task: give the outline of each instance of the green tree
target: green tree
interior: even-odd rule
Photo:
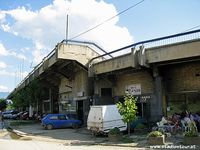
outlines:
[[[13,99],[12,97],[13,104],[12,104],[14,108],[16,108],[21,109],[19,108],[24,109],[22,108],[26,107],[26,103],[24,98],[24,94],[23,90],[21,90],[19,91],[14,94],[13,95]]]
[[[0,111],[4,111],[2,110],[6,109],[7,104],[6,101],[7,100],[1,99],[0,100]]]
[[[18,109],[20,108],[23,109],[30,106],[31,105],[35,107],[36,107],[39,102],[39,98],[40,100],[42,96],[42,90],[43,92],[41,84],[38,79],[35,79],[28,84],[30,85],[28,85],[22,89],[13,94],[12,99],[13,101],[13,105],[11,105],[15,108],[19,108]]]
[[[124,101],[123,103],[119,102],[116,104],[119,112],[120,113],[122,117],[124,122],[127,123],[128,127],[128,135],[130,138],[130,123],[136,119],[137,117],[136,115],[137,113],[136,98],[129,93],[127,91],[124,97]]]

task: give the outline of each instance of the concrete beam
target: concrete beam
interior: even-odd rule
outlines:
[[[167,61],[172,61],[184,59],[190,59],[196,57],[200,57],[200,40],[195,40],[197,41],[193,41],[178,43],[165,46],[156,47],[154,48],[146,49],[146,57],[149,64],[155,63],[159,63]]]
[[[136,69],[137,65],[133,59],[135,58],[131,55],[133,54],[131,53],[117,57],[115,57],[115,58],[104,61],[103,61],[99,63],[94,64],[93,68],[94,74],[100,74],[113,71],[122,69],[131,67]]]
[[[89,61],[94,57],[98,56],[99,54],[87,46],[79,45],[70,44],[66,44],[60,43],[59,45],[58,43],[57,53],[57,57],[58,59],[62,59],[75,60],[82,64],[82,65],[87,66]]]

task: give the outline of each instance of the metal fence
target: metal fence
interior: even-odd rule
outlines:
[[[115,50],[99,56],[94,58],[90,60],[90,62],[91,64],[94,60],[102,57],[110,59],[111,58],[106,57],[107,55],[111,55],[115,57],[117,56],[131,52],[131,48],[136,48],[136,49],[140,46],[144,46],[146,48],[150,48],[155,47],[168,45],[183,42],[195,40],[199,40],[200,38],[200,28],[199,30],[195,30],[187,32],[171,35],[163,37],[147,40],[135,43],[132,44]]]

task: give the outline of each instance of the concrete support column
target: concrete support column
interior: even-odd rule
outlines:
[[[151,119],[152,117],[151,121],[156,121],[160,120],[163,114],[162,108],[163,106],[162,101],[163,103],[162,97],[163,99],[163,88],[162,77],[159,75],[158,68],[156,67],[153,68],[154,85],[154,98],[153,96],[150,106],[151,104]]]
[[[49,101],[50,105],[49,103],[50,107],[50,109],[49,110],[51,114],[53,109],[52,108],[53,103],[52,94],[52,90],[53,89],[49,88]]]

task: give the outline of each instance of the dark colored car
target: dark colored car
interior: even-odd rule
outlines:
[[[54,128],[64,128],[68,127],[77,128],[81,126],[82,122],[80,120],[74,119],[69,119],[66,115],[62,114],[49,114],[45,116],[42,120],[42,126],[46,129],[50,130]]]

